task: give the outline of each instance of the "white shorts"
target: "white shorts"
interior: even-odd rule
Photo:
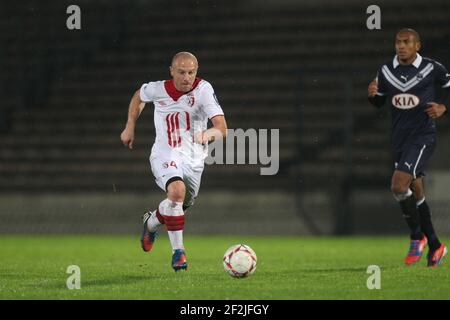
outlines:
[[[195,164],[195,165],[183,159],[180,155],[175,152],[166,153],[162,152],[152,152],[149,158],[152,172],[159,187],[167,193],[166,184],[171,178],[178,177],[182,178],[186,187],[186,194],[184,202],[184,206],[192,206],[198,194],[201,182],[201,176],[204,168],[204,164],[203,162]]]

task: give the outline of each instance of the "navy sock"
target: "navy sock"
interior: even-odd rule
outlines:
[[[404,217],[410,229],[410,238],[413,240],[421,240],[423,235],[422,234],[421,226],[419,218],[419,214],[416,205],[416,201],[414,197],[415,196],[411,196],[406,199],[402,201],[398,201],[400,206]]]
[[[419,211],[421,229],[422,229],[428,240],[429,246],[431,251],[435,251],[437,249],[441,246],[441,244],[435,232],[431,219],[431,211],[426,201],[424,200],[418,207],[418,213]]]

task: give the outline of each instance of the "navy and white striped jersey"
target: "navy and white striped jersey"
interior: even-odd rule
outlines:
[[[444,66],[438,62],[428,58],[423,57],[418,54],[415,60],[411,65],[400,65],[396,55],[392,61],[381,66],[377,73],[378,87],[377,95],[369,100],[374,106],[381,107],[387,100],[390,107],[392,120],[391,139],[394,151],[401,152],[411,144],[421,141],[425,142],[430,139],[435,141],[436,129],[435,121],[427,116],[425,112],[428,102],[436,102],[436,85],[446,89],[446,91],[450,91],[450,75]],[[450,106],[448,102],[450,95],[446,94],[445,101],[439,101],[445,104],[448,109]]]

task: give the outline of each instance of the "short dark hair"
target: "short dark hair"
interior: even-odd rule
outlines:
[[[414,39],[418,42],[421,42],[421,40],[420,36],[418,32],[411,28],[403,28],[399,30],[396,34],[396,35],[400,34],[398,33],[407,32],[411,34],[416,38]]]

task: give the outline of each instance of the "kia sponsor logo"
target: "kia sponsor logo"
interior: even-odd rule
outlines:
[[[419,105],[420,100],[417,96],[410,94],[398,94],[392,97],[392,105],[400,109],[410,109],[415,107]]]

